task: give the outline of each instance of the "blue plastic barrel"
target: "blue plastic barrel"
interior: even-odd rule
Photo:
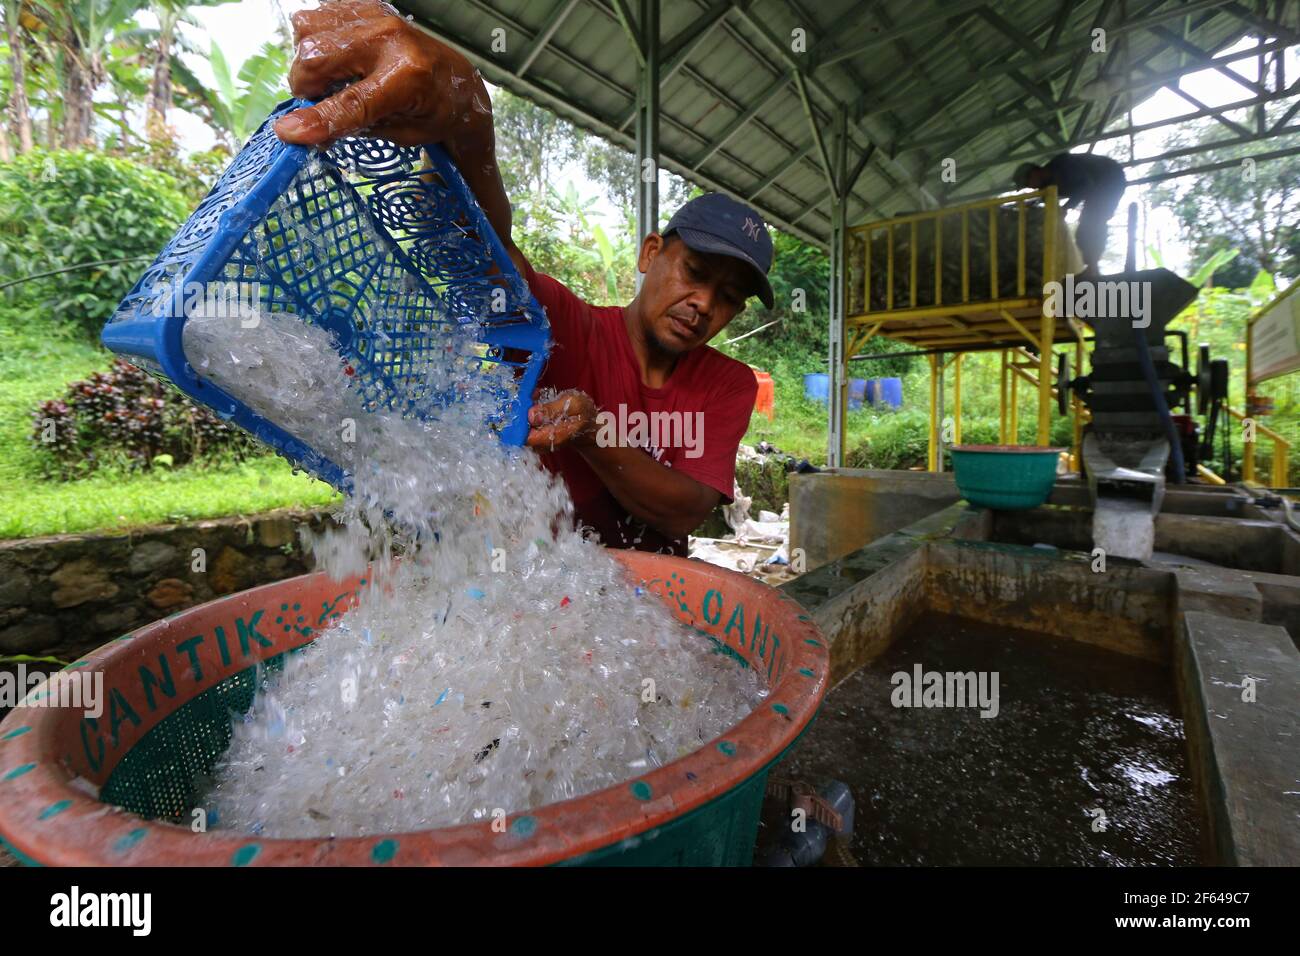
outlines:
[[[871,395],[873,404],[882,405],[887,405],[893,408],[901,408],[902,400],[902,387],[900,378],[892,377],[873,380],[873,387]]]
[[[868,399],[871,380],[861,379],[849,379],[849,410],[857,410],[862,408],[864,401]]]
[[[829,400],[829,374],[804,374],[804,384],[805,396],[812,400],[827,404]]]

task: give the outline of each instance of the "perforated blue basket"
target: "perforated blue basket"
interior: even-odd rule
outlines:
[[[473,322],[479,345],[466,368],[496,397],[499,411],[491,422],[504,443],[522,445],[528,431],[527,413],[549,342],[547,321],[452,161],[439,146],[403,147],[374,138],[345,138],[323,152],[281,142],[272,129],[274,119],[311,101],[290,100],[280,104],[239,153],[211,191],[119,305],[100,337],[104,344],[245,429],[312,474],[345,491],[351,482],[343,468],[209,381],[200,378],[186,360],[181,340],[186,314],[182,297],[190,283],[233,283],[264,312],[288,312],[330,330],[368,409],[387,407],[423,418],[434,416],[456,395],[433,388],[427,374],[457,328]]]

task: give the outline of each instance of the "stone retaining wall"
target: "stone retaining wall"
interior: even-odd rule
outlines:
[[[147,527],[126,533],[81,534],[0,542],[0,653],[56,657],[70,661],[126,631],[216,597],[311,570],[311,554],[304,554],[298,532],[303,525],[318,528],[326,522],[329,512],[284,510],[246,518],[232,517],[179,525]]]

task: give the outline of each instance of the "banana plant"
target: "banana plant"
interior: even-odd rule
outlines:
[[[159,28],[154,32],[154,42],[151,47],[152,59],[152,78],[148,94],[146,114],[148,125],[160,128],[165,126],[167,112],[173,100],[172,80],[174,56],[173,52],[180,37],[180,25],[186,24],[196,27],[201,26],[190,11],[192,7],[222,5],[233,0],[152,0],[150,6],[159,21]]]
[[[593,232],[603,267],[606,290],[611,303],[618,301],[617,279],[618,275],[613,247],[600,224],[593,227]]]
[[[16,147],[19,153],[29,152],[33,147],[33,137],[29,111],[29,100],[27,83],[22,19],[23,13],[21,0],[3,0],[2,6],[6,29],[5,39],[7,48],[8,72],[5,85],[9,88],[9,101],[8,106],[11,118],[11,128],[17,140]]]
[[[1240,253],[1239,249],[1219,249],[1213,253],[1187,277],[1187,281],[1199,288],[1207,287],[1211,282],[1216,271],[1235,259]],[[1147,249],[1149,257],[1158,268],[1166,268],[1165,260],[1160,250],[1154,246],[1149,245]]]
[[[128,23],[136,13],[146,6],[145,0],[30,0],[35,15],[48,26],[52,43],[58,48],[62,82],[63,112],[62,144],[67,148],[75,148],[90,140],[94,115],[94,95],[105,78],[104,60],[114,39],[114,31]]]
[[[235,75],[220,47],[214,40],[210,48],[209,58],[215,81],[214,87],[204,84],[179,60],[173,60],[173,71],[180,99],[202,115],[217,134],[222,145],[233,154],[248,139],[277,103],[290,95],[286,83],[290,58],[287,50],[280,44],[269,42],[243,63]]]

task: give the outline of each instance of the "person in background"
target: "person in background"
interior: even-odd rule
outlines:
[[[482,77],[464,56],[413,26],[390,6],[375,0],[341,0],[293,15],[296,54],[288,82],[295,96],[321,101],[277,119],[274,131],[286,142],[317,148],[360,131],[404,145],[441,144],[461,171],[494,231],[548,316],[553,344],[540,384],[563,394],[531,409],[529,443],[568,485],[579,524],[594,529],[605,546],[687,555],[687,537],[719,503],[732,501],[736,451],[750,421],[758,386],[751,368],[707,346],[756,295],[770,308],[774,297],[767,275],[773,259],[773,241],[758,213],[721,193],[703,195],[684,203],[661,232],[643,238],[636,266],[644,279],[634,300],[626,306],[596,306],[583,301],[558,280],[537,272],[512,239],[511,206],[498,168],[491,103]],[[658,433],[640,438],[634,421],[666,412],[679,424],[675,438]],[[597,417],[602,409],[632,426],[612,441]]]
[[[1122,166],[1114,160],[1097,154],[1081,152],[1058,154],[1042,166],[1024,162],[1014,173],[1014,182],[1017,188],[1041,189],[1056,185],[1059,197],[1068,199],[1066,210],[1082,205],[1075,235],[1076,244],[1086,265],[1083,275],[1100,275],[1099,262],[1106,245],[1108,223],[1118,206],[1127,185]]]

